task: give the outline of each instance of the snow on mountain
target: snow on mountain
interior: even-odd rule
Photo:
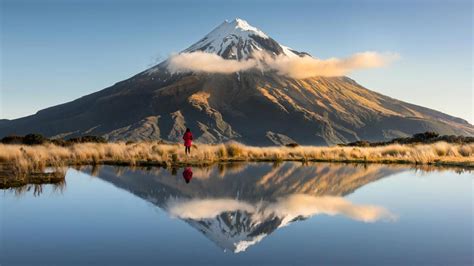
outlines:
[[[260,232],[259,234],[255,234],[255,229],[262,223],[259,221],[253,221],[247,212],[236,211],[234,212],[226,212],[219,215],[214,218],[198,220],[189,219],[185,219],[186,222],[200,231],[209,239],[225,251],[230,251],[236,253],[243,252],[249,247],[258,243],[266,236],[275,230],[276,228],[267,232]]]
[[[217,54],[226,59],[234,59],[238,60],[250,58],[252,57],[252,53],[259,51],[264,51],[273,55],[279,55],[283,54],[292,57],[307,54],[298,52],[288,47],[281,45],[262,31],[257,28],[250,25],[247,21],[237,18],[231,22],[225,21],[196,43],[187,48],[183,52],[188,53],[198,51]]]

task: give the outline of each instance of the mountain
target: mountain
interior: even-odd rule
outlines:
[[[106,166],[96,169],[94,175],[157,206],[173,217],[180,219],[195,228],[222,249],[234,252],[243,252],[249,247],[258,243],[278,229],[298,221],[319,215],[341,215],[353,220],[363,222],[373,222],[383,219],[390,219],[394,216],[382,207],[371,205],[357,205],[343,198],[357,189],[380,179],[407,169],[398,167],[378,165],[360,166],[324,163],[305,165],[299,163],[287,162],[279,165],[265,164],[250,164],[222,165],[209,168],[193,168],[194,175],[189,184],[181,177],[182,169],[176,171],[177,177],[165,169],[144,170]],[[91,174],[91,167],[87,167],[81,171]]]
[[[238,18],[231,22],[224,22],[196,43],[183,51],[184,52],[192,52],[201,51],[216,54],[226,59],[233,59],[238,60],[250,58],[256,52],[265,51],[271,54],[278,55],[293,56],[310,55],[304,52],[299,52],[280,44],[260,30],[250,25],[244,20]]]
[[[434,110],[397,100],[367,89],[348,77],[316,77],[297,79],[282,75],[275,71],[262,71],[254,68],[229,74],[194,72],[170,72],[168,59],[155,66],[112,86],[70,102],[42,110],[33,115],[0,123],[0,137],[12,134],[40,133],[50,137],[64,138],[85,135],[99,135],[111,140],[154,140],[179,141],[186,127],[191,128],[198,142],[212,143],[233,140],[254,145],[284,144],[289,142],[324,145],[362,140],[380,141],[427,131],[435,131],[441,134],[474,136],[474,127],[464,120]],[[301,57],[310,55],[282,45],[261,31],[240,19],[229,22],[224,22],[196,43],[185,49],[183,53],[202,52],[214,54],[228,60],[236,61],[255,58],[255,52],[264,52],[272,56]]]

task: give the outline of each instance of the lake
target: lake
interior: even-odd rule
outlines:
[[[256,163],[226,164],[203,168],[191,167],[177,169],[116,167],[111,166],[71,168],[66,171],[65,182],[58,184],[28,185],[21,188],[0,190],[1,208],[1,230],[0,265],[271,265],[472,265],[473,207],[473,174],[465,171],[433,168],[415,169],[406,166],[384,165],[358,165],[319,163],[306,164],[287,162],[283,163]]]

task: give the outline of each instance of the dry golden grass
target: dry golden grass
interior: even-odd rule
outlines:
[[[0,144],[0,164],[12,165],[18,171],[24,172],[40,170],[46,167],[60,167],[70,165],[99,164],[148,165],[203,165],[216,162],[237,161],[279,161],[283,160],[300,161],[355,162],[380,163],[402,163],[452,165],[474,167],[474,144],[449,144],[444,142],[422,145],[393,145],[377,147],[322,147],[314,146],[282,147],[253,147],[234,142],[214,145],[198,144],[194,146],[189,157],[185,155],[182,145],[160,144],[153,142],[144,142],[129,144],[120,142],[103,144],[91,143],[76,144],[69,147],[62,147],[50,144],[37,146],[9,145]]]

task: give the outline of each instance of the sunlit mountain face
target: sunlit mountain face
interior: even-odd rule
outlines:
[[[321,215],[339,215],[360,222],[392,221],[396,216],[384,207],[370,204],[355,204],[343,197],[365,185],[404,170],[403,168],[378,165],[361,166],[338,164],[305,164],[288,162],[280,164],[227,164],[204,168],[166,169],[161,168],[145,169],[135,169],[106,166],[94,169],[88,168],[81,169],[87,173],[91,173],[161,208],[171,216],[184,221],[201,232],[225,251],[242,252],[261,241],[279,228],[290,225],[298,221]]]
[[[70,102],[40,110],[34,115],[12,120],[0,121],[0,136],[40,133],[48,137],[67,138],[88,135],[101,136],[109,140],[158,140],[174,142],[180,141],[185,129],[190,127],[197,143],[220,143],[231,140],[253,145],[282,145],[294,142],[307,145],[331,145],[362,140],[379,141],[408,136],[425,131],[433,131],[443,135],[474,135],[474,126],[462,119],[434,110],[398,100],[368,89],[342,73],[313,73],[307,76],[287,75],[301,68],[304,73],[306,68],[300,59],[313,61],[319,57],[316,53],[313,57],[296,47],[292,48],[285,46],[261,30],[242,19],[223,22],[179,54],[114,85]],[[284,70],[262,70],[277,58]],[[236,68],[232,66],[244,64],[248,69]],[[323,67],[326,71],[333,67]]]

